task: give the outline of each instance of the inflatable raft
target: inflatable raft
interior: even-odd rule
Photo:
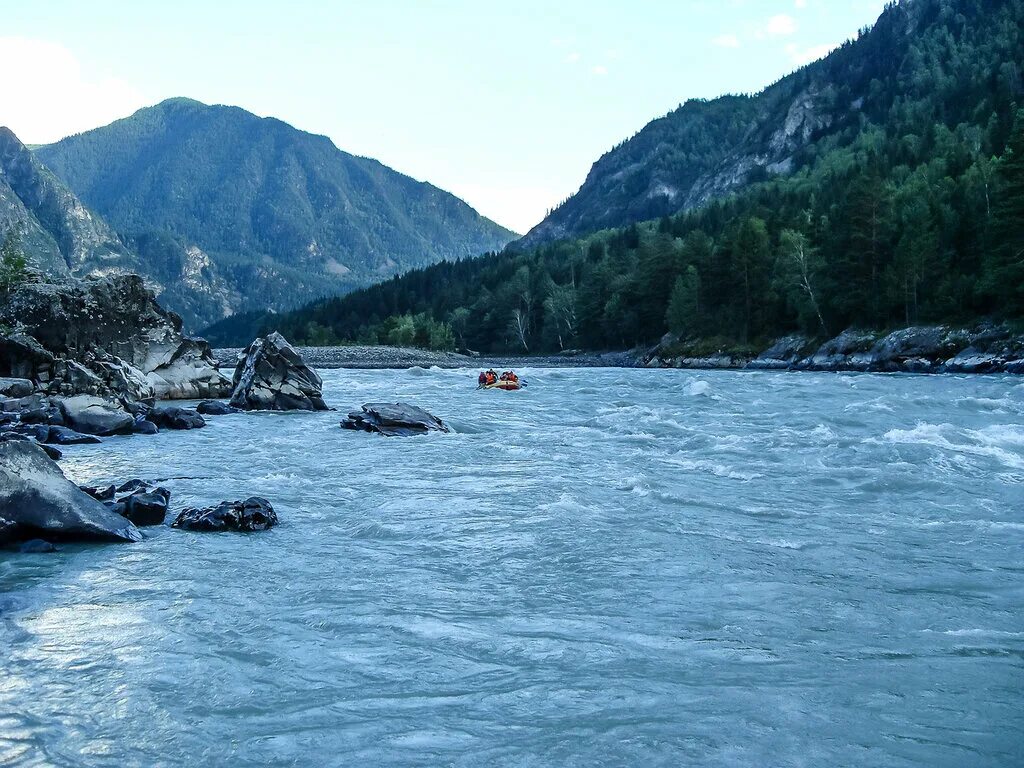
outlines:
[[[500,381],[487,385],[482,386],[483,389],[499,389],[507,391],[513,391],[521,389],[522,385],[520,381]]]

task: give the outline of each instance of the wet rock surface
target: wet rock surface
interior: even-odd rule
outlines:
[[[404,403],[369,403],[363,405],[361,410],[350,412],[340,425],[345,429],[358,430],[390,436],[404,436],[425,434],[431,431],[448,432],[450,431],[443,421],[422,408]]]
[[[135,542],[141,540],[141,534],[136,527],[67,480],[57,464],[44,453],[40,447],[28,441],[0,440],[0,544],[39,538],[49,541],[96,541]]]
[[[256,339],[240,356],[233,378],[233,391],[229,406],[244,410],[329,410],[322,397],[322,382],[318,374],[306,365],[302,358],[280,333],[274,332],[263,338]]]
[[[269,501],[260,497],[251,497],[243,501],[225,501],[213,507],[199,508],[185,508],[174,520],[172,527],[190,531],[213,532],[233,531],[248,532],[265,530],[278,524],[277,515]]]

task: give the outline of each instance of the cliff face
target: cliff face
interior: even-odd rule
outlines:
[[[9,129],[0,126],[0,233],[15,227],[21,231],[23,246],[39,268],[55,275],[104,274],[137,268],[137,262],[115,232],[101,219],[88,210],[72,192],[40,163]]]
[[[0,376],[30,379],[37,391],[58,395],[101,394],[127,399],[225,397],[231,385],[218,371],[205,341],[183,336],[181,318],[159,306],[153,294],[138,275],[119,275],[100,278],[24,284],[0,303],[0,325],[13,330],[0,333]]]

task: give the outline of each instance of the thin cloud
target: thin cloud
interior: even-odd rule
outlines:
[[[804,65],[820,59],[829,54],[836,46],[828,44],[822,44],[804,48],[794,44],[788,44],[785,49],[787,54],[794,63],[800,65]]]
[[[729,33],[720,35],[712,39],[713,44],[719,47],[736,49],[741,47],[741,43],[737,35]]]
[[[603,65],[596,65],[591,70],[594,75],[600,76],[604,76],[608,74],[608,69]]]
[[[798,26],[796,20],[791,16],[784,14],[780,14],[769,19],[763,31],[766,36],[771,37],[779,37],[793,35],[797,30]]]

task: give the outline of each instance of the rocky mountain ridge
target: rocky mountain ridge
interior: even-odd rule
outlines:
[[[308,134],[274,118],[262,118],[236,107],[203,104],[189,99],[171,99],[110,124],[36,149],[33,154],[121,234],[126,245],[139,256],[139,270],[155,285],[164,304],[183,315],[189,328],[199,328],[234,313],[260,309],[281,310],[378,281],[415,267],[501,249],[516,235],[483,217],[460,199],[431,185],[411,179],[371,159],[355,156],[338,149],[327,137]]]

